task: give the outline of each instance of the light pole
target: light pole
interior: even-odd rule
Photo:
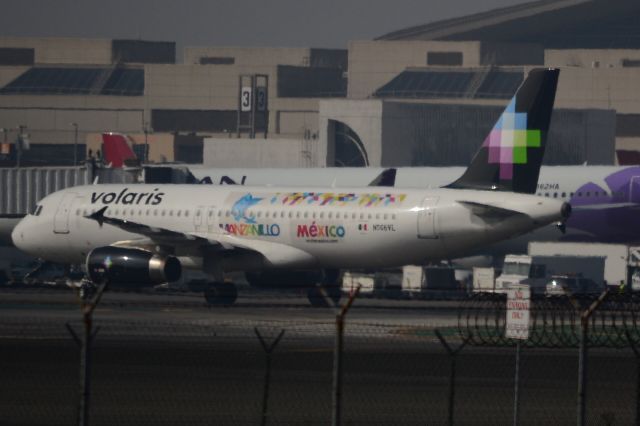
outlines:
[[[3,151],[9,148],[7,148],[8,139],[8,135],[9,129],[5,128],[0,128],[0,132],[3,133],[3,144],[2,149],[0,152],[3,155],[8,154],[8,151],[6,152]]]
[[[148,141],[148,134],[153,131],[150,129],[149,124],[150,123],[146,122],[144,124],[144,130],[143,128],[145,139],[145,145],[143,159],[143,163],[148,163],[149,150]]]
[[[73,165],[76,166],[77,164],[77,152],[78,132],[78,124],[74,122],[70,125],[74,127],[74,151],[73,156],[74,160],[73,161]]]
[[[18,129],[18,134],[16,140],[16,167],[19,168],[20,166],[22,152],[23,136],[23,131],[28,126],[24,125],[19,125],[17,129]]]

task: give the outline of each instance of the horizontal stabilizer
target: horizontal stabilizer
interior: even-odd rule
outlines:
[[[607,210],[623,208],[627,209],[636,210],[640,209],[640,204],[630,202],[618,203],[613,202],[611,203],[595,204],[572,206],[573,211],[588,211]]]
[[[520,215],[524,215],[524,213],[504,208],[481,203],[469,201],[457,201],[461,204],[471,209],[472,213],[477,216],[486,221],[494,221],[503,220],[509,217]]]

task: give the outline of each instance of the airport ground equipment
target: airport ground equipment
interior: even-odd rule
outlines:
[[[531,256],[599,256],[604,258],[604,279],[609,286],[623,286],[630,282],[634,274],[640,266],[640,247],[636,246],[620,244],[580,243],[573,243],[561,242],[557,243],[545,242],[530,242],[528,251]],[[593,278],[583,274],[586,277]]]

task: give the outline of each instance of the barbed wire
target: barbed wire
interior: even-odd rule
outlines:
[[[580,341],[581,321],[581,314],[600,296],[590,294],[571,296],[531,296],[530,327],[529,338],[522,343],[531,347],[554,348],[564,348],[577,347]],[[632,294],[608,294],[588,319],[588,343],[590,347],[624,348],[640,344],[640,295]],[[517,341],[505,337],[506,319],[506,294],[480,293],[461,303],[458,315],[458,332],[461,337],[469,339],[469,344],[480,346],[514,346]]]

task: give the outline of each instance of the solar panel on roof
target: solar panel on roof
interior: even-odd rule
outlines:
[[[144,70],[140,69],[115,69],[105,84],[101,91],[101,94],[106,95],[135,96],[139,96],[143,94],[144,90]]]
[[[414,98],[491,98],[496,99],[511,98],[523,80],[523,72],[493,70],[488,72],[484,69],[475,71],[423,70],[408,70],[401,73],[374,93],[375,97]],[[477,91],[473,87],[478,87]]]
[[[511,98],[521,84],[524,78],[523,72],[503,71],[492,71],[486,77],[476,92],[475,97],[478,98],[498,98],[507,99]]]
[[[403,72],[375,92],[375,96],[382,97],[432,98],[435,97],[464,97],[468,90],[471,81],[475,72],[436,71],[432,70],[418,71],[412,70]]]
[[[94,94],[138,96],[142,95],[144,91],[144,71],[140,69],[116,69],[112,71],[108,68],[68,68],[46,67],[44,68],[31,68],[19,76],[0,90],[0,94],[24,94],[45,95],[66,94],[73,95]],[[101,78],[110,72],[110,76],[103,85]]]

